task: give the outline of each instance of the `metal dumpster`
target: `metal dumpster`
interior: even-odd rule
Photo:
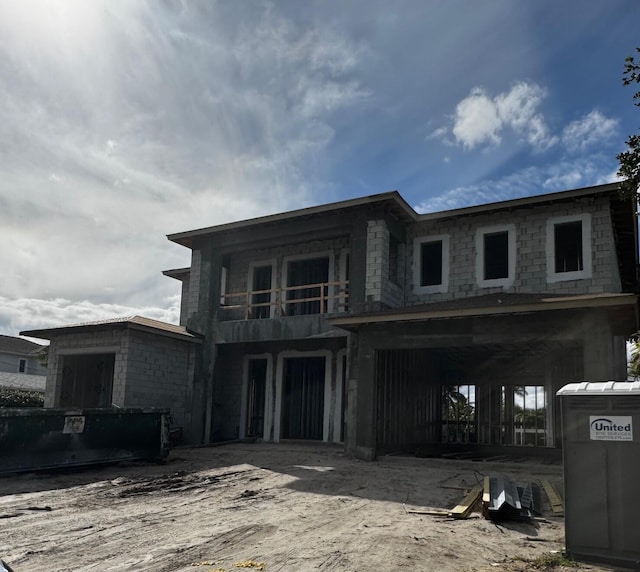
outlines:
[[[0,409],[0,473],[28,471],[136,459],[158,460],[167,456],[169,449],[168,431],[170,418],[168,409],[144,408],[103,408],[74,410],[41,408],[17,409]]]
[[[573,557],[633,568],[640,568],[640,490],[638,486],[640,471],[640,382],[570,383],[556,393],[561,398],[565,507],[565,527],[566,551]]]

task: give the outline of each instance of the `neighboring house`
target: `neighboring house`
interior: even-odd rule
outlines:
[[[18,373],[34,375],[46,376],[47,371],[46,367],[41,362],[38,354],[42,351],[45,346],[17,337],[4,335],[0,335],[0,372]]]
[[[637,330],[638,242],[634,203],[620,199],[613,184],[434,213],[417,214],[396,191],[382,194],[171,235],[167,238],[192,250],[191,266],[164,273],[182,282],[181,335],[192,335],[193,366],[184,382],[194,407],[184,417],[192,442],[251,437],[272,441],[299,439],[344,443],[347,453],[370,460],[380,452],[418,447],[479,446],[558,447],[560,443],[556,390],[574,380],[626,379],[625,339]],[[47,404],[57,403],[65,364],[73,353],[62,354],[51,329],[45,332],[52,339]],[[149,380],[139,391],[139,403],[158,401]],[[77,344],[86,347],[89,331],[69,330],[77,333]],[[128,360],[136,360],[139,349],[129,345]]]

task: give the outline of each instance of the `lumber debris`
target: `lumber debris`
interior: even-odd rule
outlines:
[[[480,499],[482,495],[484,487],[483,482],[473,487],[460,504],[455,507],[449,512],[449,516],[456,518],[468,518],[473,509]]]
[[[559,516],[564,514],[564,505],[562,499],[556,489],[548,479],[542,479],[541,483],[547,495],[553,514]]]

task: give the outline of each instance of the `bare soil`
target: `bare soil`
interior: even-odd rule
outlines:
[[[482,480],[483,475],[506,474],[519,483],[547,478],[561,490],[561,466],[530,461],[507,464],[387,456],[372,464],[345,457],[340,448],[324,445],[258,443],[174,450],[165,464],[132,463],[0,478],[0,556],[18,572],[138,571],[173,572],[264,570],[269,571],[378,571],[417,570],[441,571],[536,570],[536,558],[564,548],[564,523],[562,517],[554,517],[547,505],[542,518],[531,521],[494,523],[475,512],[469,519],[457,520],[415,512],[450,510],[464,498],[465,490]],[[566,570],[611,570],[604,567],[581,565]]]

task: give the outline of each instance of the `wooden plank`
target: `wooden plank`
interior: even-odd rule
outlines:
[[[563,502],[560,496],[550,481],[546,479],[542,479],[541,482],[544,489],[546,493],[554,515],[564,515],[564,507]]]
[[[489,475],[484,477],[482,503],[488,505],[490,502],[490,479]]]
[[[467,518],[471,513],[474,507],[482,495],[484,486],[483,484],[478,484],[471,489],[471,490],[461,503],[452,509],[449,513],[450,516],[456,518]]]

